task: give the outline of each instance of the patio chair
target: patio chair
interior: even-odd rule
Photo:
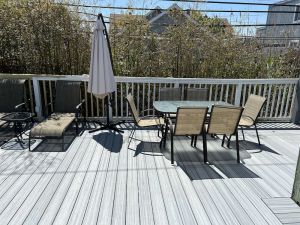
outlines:
[[[25,86],[26,80],[24,79],[0,79],[0,118],[10,113],[15,112],[28,111],[27,105],[29,100],[27,100],[26,95]],[[7,122],[0,120],[0,127],[1,127],[6,124],[7,124]]]
[[[243,111],[243,107],[227,106],[221,106],[213,105],[212,108],[210,118],[206,134],[223,135],[222,146],[224,146],[225,138],[227,137],[229,143],[232,135],[235,135],[236,139],[237,160],[238,164],[240,162],[239,147],[238,131],[237,131],[239,120],[240,122],[241,115]],[[207,162],[207,155],[208,154],[204,155],[204,162]],[[207,146],[205,142],[205,147],[204,152],[207,153]]]
[[[160,92],[160,96],[159,100],[162,101],[180,101],[181,99],[181,88],[162,88],[158,91]]]
[[[80,88],[81,82],[73,81],[57,81],[56,86],[55,101],[51,103],[54,105],[54,112],[49,113],[50,109],[51,102],[45,107],[48,115],[47,119],[43,121],[31,129],[29,136],[29,144],[31,138],[37,137],[52,138],[62,138],[62,150],[64,150],[64,138],[65,132],[70,125],[75,121],[76,129],[76,135],[78,135],[78,120],[80,115],[82,111],[82,104],[86,101],[81,99],[81,93]],[[30,144],[29,149],[30,151]]]
[[[181,88],[161,88],[159,92],[160,92],[160,96],[159,100],[162,101],[178,101],[182,100],[181,95]],[[168,114],[163,116],[168,116],[166,117],[174,119],[176,118],[176,114]]]
[[[205,120],[208,109],[207,107],[203,107],[195,108],[188,107],[180,108],[180,106],[177,110],[177,114],[175,124],[173,125],[171,119],[168,120],[168,125],[166,129],[166,134],[168,129],[170,129],[171,143],[171,164],[174,164],[174,136],[191,136],[191,146],[192,146],[196,147],[197,141],[197,137],[201,134],[202,134],[203,140],[203,147],[204,151],[206,150],[205,146],[204,146],[206,142],[205,127]],[[206,153],[203,154],[206,155]]]
[[[137,109],[135,104],[134,99],[131,93],[126,97],[126,99],[127,101],[132,115],[134,119],[135,128],[132,130],[129,136],[129,141],[128,146],[129,148],[130,143],[133,138],[137,127],[140,128],[158,128],[158,137],[159,135],[159,131],[160,129],[163,134],[164,119],[160,117],[149,117],[147,116],[141,117],[141,115],[143,112],[139,113]],[[154,111],[151,109],[146,109],[148,110],[144,110],[144,112],[146,111]]]
[[[187,88],[186,91],[186,100],[193,101],[207,101],[208,99],[209,89],[205,88]]]
[[[248,128],[252,126],[254,126],[255,129],[258,142],[259,146],[261,144],[260,141],[256,124],[257,123],[257,119],[266,101],[266,98],[264,97],[252,94],[248,97],[248,98],[246,103],[244,107],[244,110],[242,114],[241,118],[239,122],[239,127],[240,125],[243,137],[243,140],[245,140],[245,138],[243,128]]]

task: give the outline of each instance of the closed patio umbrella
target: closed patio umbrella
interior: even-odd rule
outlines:
[[[119,132],[123,132],[117,128],[115,124],[110,123],[109,114],[110,94],[116,91],[116,84],[113,70],[111,53],[108,35],[102,14],[99,14],[96,23],[95,29],[93,33],[93,39],[91,53],[90,69],[89,73],[88,92],[92,93],[96,98],[106,98],[107,124],[105,125],[99,122],[103,127],[89,131],[94,132],[99,130],[110,129]]]

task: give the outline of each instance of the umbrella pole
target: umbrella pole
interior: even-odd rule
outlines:
[[[106,106],[107,120],[107,124],[110,124],[110,120],[109,115],[110,117],[109,113],[110,114],[109,110],[110,112],[109,108],[110,108],[109,104],[109,100],[110,96],[108,95],[107,94],[106,101]]]
[[[106,118],[107,122],[108,123],[104,124],[99,121],[98,123],[102,126],[100,128],[96,128],[92,130],[89,131],[89,133],[91,133],[102,130],[112,130],[119,133],[124,133],[124,131],[116,127],[118,125],[124,123],[124,121],[122,121],[115,123],[111,123],[110,120],[109,115],[110,99],[110,95],[109,95],[107,96],[106,97],[106,110],[107,116]]]

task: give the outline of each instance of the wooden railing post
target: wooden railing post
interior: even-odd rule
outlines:
[[[236,87],[235,96],[235,101],[234,105],[236,106],[240,106],[241,97],[242,87],[242,83],[238,83]]]
[[[32,78],[33,82],[33,86],[35,102],[35,111],[39,120],[43,119],[42,118],[42,106],[41,95],[39,81],[37,77],[34,77]]]
[[[292,109],[291,122],[297,124],[299,124],[300,122],[300,79],[299,79],[297,84],[296,87],[296,93],[294,101],[294,105],[290,107],[292,107]]]

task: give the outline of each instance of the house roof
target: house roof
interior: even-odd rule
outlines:
[[[297,0],[281,0],[283,1],[279,1],[273,4],[275,5],[290,3],[295,1]],[[299,2],[300,4],[300,1]]]
[[[153,23],[154,22],[163,16],[167,14],[169,10],[175,9],[179,10],[183,12],[184,13],[182,14],[190,20],[196,23],[185,11],[182,11],[183,9],[176,4],[175,3],[173,4],[166,10],[165,10],[161,13],[156,16],[150,20],[149,19],[149,23]]]

